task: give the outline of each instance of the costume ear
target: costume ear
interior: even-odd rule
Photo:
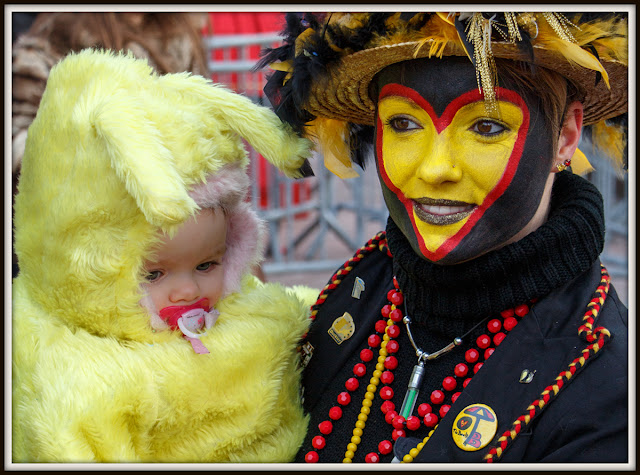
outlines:
[[[282,123],[278,117],[271,110],[264,107],[260,107],[242,95],[235,95],[225,100],[227,121],[232,130],[248,141],[259,153],[290,177],[299,177],[299,170],[309,153],[311,144],[295,135],[289,126]],[[216,92],[216,87],[211,89]]]
[[[203,108],[207,108],[210,114],[219,117],[221,123],[225,123],[231,130],[248,141],[253,148],[275,166],[288,176],[297,178],[301,176],[300,169],[309,155],[312,145],[309,140],[299,137],[288,124],[283,123],[271,109],[254,103],[248,98],[240,94],[233,93],[223,86],[208,83],[207,87],[195,88],[190,91],[181,90],[186,94],[191,93],[198,96],[198,100]],[[178,88],[180,79],[179,75],[167,75],[160,78],[163,83]]]
[[[91,110],[89,121],[109,157],[111,165],[119,179],[124,183],[128,192],[133,198],[149,223],[166,229],[185,220],[193,213],[197,206],[187,193],[186,186],[175,168],[170,151],[165,147],[160,131],[147,117],[143,103],[135,100],[128,91],[123,93],[115,91],[108,100]]]

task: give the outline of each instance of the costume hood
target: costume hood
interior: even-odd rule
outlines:
[[[21,268],[12,290],[12,457],[15,462],[287,462],[293,458],[305,434],[308,418],[304,415],[299,396],[300,371],[296,346],[308,327],[311,289],[292,290],[273,283],[263,283],[246,271],[261,258],[262,224],[244,201],[248,187],[247,154],[241,141],[245,137],[261,154],[292,175],[303,162],[309,145],[285,128],[271,111],[200,77],[184,74],[157,76],[145,62],[127,55],[89,50],[68,56],[53,69],[36,118],[29,130],[16,204],[16,246]],[[199,337],[210,353],[198,354],[179,331],[153,331],[149,312],[141,306],[144,259],[157,241],[160,230],[170,234],[200,207],[224,207],[229,224],[225,271],[225,296],[215,305],[220,314],[215,325]]]
[[[249,182],[246,172],[248,156],[243,139],[289,176],[297,176],[309,151],[309,142],[298,137],[269,110],[202,77],[185,73],[157,75],[146,61],[124,54],[89,49],[66,57],[52,69],[36,118],[29,130],[20,182],[15,204],[15,246],[20,265],[20,277],[31,299],[71,328],[81,328],[95,334],[145,342],[160,337],[153,334],[140,304],[143,261],[162,230],[170,235],[201,207],[223,206],[229,219],[225,273],[225,295],[237,289],[244,274],[262,258],[263,225],[245,201]]]

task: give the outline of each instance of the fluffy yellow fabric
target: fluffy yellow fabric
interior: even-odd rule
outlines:
[[[295,296],[294,291],[275,284],[264,284],[247,275],[240,293],[234,293],[219,303],[220,316],[217,323],[201,341],[212,351],[208,356],[194,353],[189,343],[174,332],[164,343],[147,344],[100,337],[81,330],[74,332],[25,298],[26,288],[21,277],[16,280],[14,313],[21,316],[13,323],[13,399],[20,402],[13,407],[13,462],[286,462],[291,460],[304,436],[308,422],[299,402],[297,355],[292,349],[307,329],[310,292],[303,288],[299,295],[306,295],[305,302]]]
[[[108,462],[287,462],[294,456],[308,425],[300,405],[296,345],[307,329],[309,308],[314,301],[308,290],[289,290],[275,284],[263,284],[246,274],[241,287],[216,305],[222,314],[202,342],[212,353],[199,355],[177,331],[152,331],[149,314],[140,304],[143,263],[161,231],[170,232],[192,214],[197,205],[189,194],[196,185],[231,168],[241,173],[248,162],[243,137],[281,167],[290,170],[300,165],[311,144],[283,127],[273,112],[199,77],[183,74],[156,76],[144,61],[129,56],[89,50],[66,57],[52,71],[36,118],[29,129],[15,209],[15,244],[21,271],[13,283],[12,332],[12,453],[14,462]]]
[[[82,328],[93,333],[150,342],[166,337],[149,333],[147,322],[140,318],[138,287],[143,257],[154,241],[157,227],[170,234],[198,207],[187,191],[229,163],[244,169],[249,161],[241,138],[246,138],[259,152],[290,174],[304,162],[312,144],[286,128],[272,111],[200,77],[185,73],[157,76],[146,62],[130,56],[86,50],[68,56],[52,69],[37,115],[29,130],[22,172],[15,204],[16,250],[30,298],[73,328]],[[105,315],[104,309],[115,306],[114,311]]]

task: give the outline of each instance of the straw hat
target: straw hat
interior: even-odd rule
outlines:
[[[293,125],[299,132],[314,136],[329,156],[327,166],[339,175],[349,176],[350,163],[343,153],[358,153],[349,143],[363,126],[374,126],[375,104],[369,95],[369,85],[376,74],[389,65],[406,60],[432,57],[467,56],[476,68],[478,83],[489,108],[494,102],[497,83],[496,58],[525,62],[558,72],[575,85],[583,97],[585,126],[594,126],[594,141],[619,147],[624,129],[605,126],[604,121],[626,114],[628,98],[628,39],[626,14],[582,13],[566,14],[539,12],[474,13],[470,12],[434,13],[340,13],[288,15],[284,46],[267,51],[260,64],[276,70],[270,77],[265,90],[279,116]]]

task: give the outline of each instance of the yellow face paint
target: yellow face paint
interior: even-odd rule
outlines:
[[[378,162],[381,175],[389,189],[396,194],[405,207],[426,254],[438,255],[448,252],[468,231],[506,186],[505,179],[512,176],[520,156],[524,139],[521,129],[527,118],[519,101],[499,100],[496,114],[488,116],[482,96],[475,91],[459,96],[448,105],[439,118],[429,103],[413,89],[395,84],[389,84],[381,91],[378,107]]]

